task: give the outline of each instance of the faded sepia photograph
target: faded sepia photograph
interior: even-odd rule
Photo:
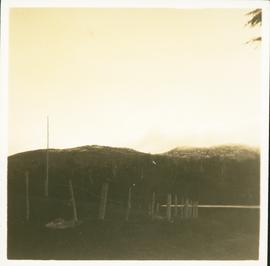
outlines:
[[[260,223],[261,139],[262,45],[262,8],[98,8],[14,7],[9,12],[8,138],[7,203],[7,255],[9,260],[259,260]]]

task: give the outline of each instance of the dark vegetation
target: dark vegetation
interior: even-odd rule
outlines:
[[[183,220],[176,223],[170,223],[163,221],[152,221],[148,219],[140,220],[133,219],[127,223],[122,219],[108,219],[101,221],[94,219],[85,220],[79,227],[63,230],[54,230],[46,228],[43,223],[23,222],[9,225],[8,254],[8,259],[38,259],[97,260],[132,259],[141,260],[156,260],[160,259],[167,260],[171,259],[180,260],[253,260],[258,259],[259,234],[259,210],[243,209],[201,209],[197,220]]]
[[[50,168],[49,181],[49,198],[44,197],[44,186],[46,162],[46,150],[30,151],[10,156],[8,162],[8,258],[51,259],[257,259],[259,210],[228,210],[207,209],[199,210],[199,218],[194,220],[183,220],[169,225],[165,220],[151,221],[147,213],[152,191],[156,192],[159,203],[165,204],[167,193],[176,193],[180,196],[198,201],[202,204],[228,204],[259,205],[260,158],[257,150],[240,146],[222,146],[211,148],[178,148],[163,154],[152,155],[128,149],[96,146],[86,146],[63,150],[51,149],[49,155]],[[72,211],[68,183],[68,179],[72,179],[77,203],[79,219],[84,223],[72,229],[54,230],[45,228],[46,223],[58,217],[72,220]],[[108,202],[105,221],[97,221],[101,187],[104,182],[109,182]],[[25,222],[25,171],[29,171],[30,210],[30,222]],[[129,186],[135,184],[132,190],[132,208],[129,222],[124,221]],[[165,208],[161,208],[161,216],[165,215]]]
[[[251,27],[261,26],[262,22],[262,10],[260,9],[255,9],[247,13],[248,17],[249,15],[249,21],[248,19],[247,25]],[[254,38],[253,38],[249,41],[254,42],[261,42],[262,39],[261,36],[259,36]]]
[[[125,202],[128,189],[132,184],[136,184],[133,194],[143,202],[154,191],[161,195],[165,195],[169,192],[174,192],[206,204],[259,204],[259,153],[255,150],[237,146],[224,146],[208,149],[175,149],[165,154],[153,155],[138,152],[133,150],[96,146],[87,146],[71,149],[59,150],[51,149],[49,155],[49,189],[51,198],[66,199],[70,196],[67,184],[68,177],[72,179],[77,192],[76,195],[78,199],[96,201],[95,195],[99,194],[101,184],[107,180],[110,184],[110,199]],[[29,170],[30,180],[30,192],[32,196],[38,197],[43,195],[44,187],[46,160],[46,150],[38,150],[17,154],[9,157],[8,165],[8,177],[10,192],[21,194],[25,189],[25,171]]]

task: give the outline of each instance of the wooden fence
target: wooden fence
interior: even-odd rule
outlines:
[[[197,219],[199,214],[198,209],[201,208],[240,208],[259,209],[259,206],[228,205],[199,205],[198,201],[193,201],[186,197],[183,197],[176,193],[168,193],[166,196],[166,202],[161,203],[164,199],[164,195],[160,195],[154,191],[149,197],[148,211],[146,210],[145,214],[149,219],[156,220],[166,220],[169,222],[173,222],[184,219]],[[108,197],[109,186],[110,186],[109,182],[104,182],[101,187],[100,196],[96,197],[99,199],[99,206],[97,215],[97,219],[102,220],[106,220],[106,213],[108,209],[108,203],[117,202],[110,199]],[[125,210],[123,214],[123,218],[125,221],[129,221],[132,214],[137,213],[137,209],[135,208],[136,198],[133,198],[135,184],[131,184],[128,189],[127,197],[125,202],[118,202],[117,203],[120,207],[121,203]],[[29,171],[25,171],[25,220],[27,221],[31,220],[31,201],[29,187],[30,184]],[[72,205],[73,221],[77,224],[79,221],[79,214],[77,208],[75,189],[72,182],[72,179],[68,179],[69,194]]]

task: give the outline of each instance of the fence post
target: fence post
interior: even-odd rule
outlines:
[[[155,200],[156,196],[154,191],[152,194],[152,198],[151,211],[151,217],[153,220],[155,213]]]
[[[176,193],[174,196],[174,216],[177,217],[178,213],[178,198]]]
[[[194,216],[194,202],[192,201],[191,200],[190,205],[191,203],[190,208],[191,206],[190,211],[190,217],[193,218]]]
[[[131,196],[132,186],[130,186],[128,192],[127,208],[126,213],[126,221],[130,220],[129,219],[130,212],[131,206]]]
[[[170,221],[171,221],[171,207],[172,199],[172,195],[169,193],[167,196],[167,220]]]
[[[193,204],[192,200],[190,200],[189,205],[189,216],[191,219],[192,215],[193,209]]]
[[[156,207],[156,214],[159,215],[160,204],[161,203],[157,202]]]
[[[192,204],[192,211],[191,212],[192,218],[195,218],[195,200]]]
[[[184,217],[185,219],[188,218],[188,205],[189,201],[190,200],[186,199],[184,205]]]
[[[181,206],[182,204],[180,211],[181,211],[180,216],[183,220],[184,216],[184,207],[185,201],[184,203],[184,198],[182,198],[181,201]]]
[[[196,200],[194,203],[193,216],[194,218],[198,218],[198,203]]]
[[[26,188],[26,220],[29,221],[30,217],[30,208],[29,193],[29,173],[27,170],[25,173],[25,180],[26,184],[25,182]]]
[[[73,212],[73,217],[75,222],[78,222],[77,210],[76,203],[74,195],[74,193],[72,181],[73,180],[69,179],[69,186],[71,197]]]
[[[99,210],[99,214],[98,218],[101,220],[104,220],[105,219],[106,209],[107,201],[107,197],[109,186],[109,185],[107,182],[102,184],[101,195],[100,206]]]
[[[148,216],[152,217],[151,216],[151,202],[149,202],[147,206],[147,210]]]

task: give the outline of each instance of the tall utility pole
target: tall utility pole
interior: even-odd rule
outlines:
[[[27,171],[25,172],[26,188],[26,220],[29,221],[30,217],[30,210],[29,195],[29,172]]]
[[[49,179],[48,181],[49,177],[49,116],[47,116],[47,141],[46,158],[46,169],[45,186],[44,190],[45,194],[45,197],[48,197],[48,187]]]

